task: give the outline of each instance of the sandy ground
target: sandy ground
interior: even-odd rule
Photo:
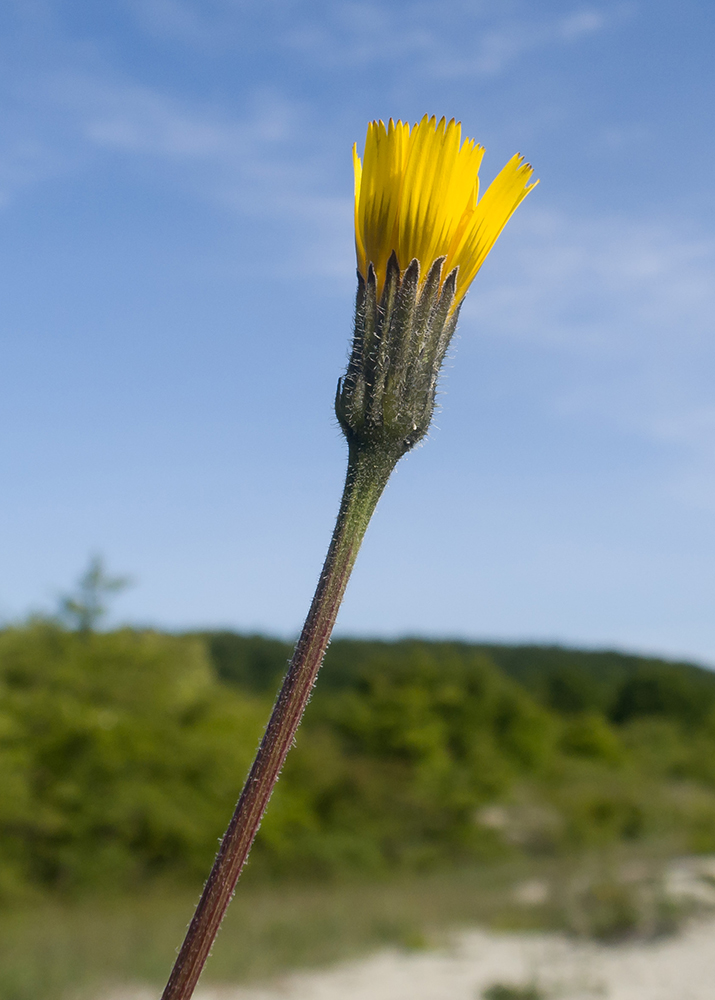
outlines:
[[[290,973],[264,986],[198,989],[194,1000],[479,1000],[487,987],[497,984],[520,986],[536,985],[547,1000],[715,1000],[715,917],[690,922],[678,936],[648,942],[636,941],[613,946],[579,941],[554,933],[496,933],[472,929],[451,935],[442,948],[409,953],[386,949],[366,958],[319,971]],[[698,903],[715,911],[715,856],[676,859],[667,870],[663,889],[672,900]],[[546,886],[534,881],[516,887],[523,902],[531,905],[543,901]],[[157,995],[146,991],[124,992],[100,1000],[157,1000]]]
[[[523,985],[535,982],[547,997],[557,1000],[712,1000],[715,996],[715,920],[690,925],[679,937],[647,944],[636,943],[613,946],[579,944],[554,934],[499,934],[471,930],[454,936],[444,949],[417,953],[381,952],[363,960],[345,963],[324,971],[293,973],[265,987],[197,990],[196,1000],[477,1000],[485,988],[496,983]],[[157,1000],[151,993],[136,993],[130,997],[127,993],[121,1000]]]

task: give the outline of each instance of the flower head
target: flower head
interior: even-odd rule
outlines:
[[[355,172],[355,231],[359,274],[352,351],[346,374],[339,382],[335,411],[352,450],[363,450],[396,461],[426,435],[432,418],[440,370],[453,335],[464,295],[511,214],[531,189],[532,168],[518,155],[511,159],[479,200],[478,172],[484,149],[469,138],[462,144],[460,124],[426,117],[418,124],[372,122],[368,127],[363,163],[353,149]]]
[[[358,270],[366,281],[371,263],[376,275],[379,296],[384,286],[388,262],[393,252],[402,271],[416,258],[424,280],[434,261],[444,257],[443,279],[458,267],[454,307],[458,306],[508,219],[535,183],[529,183],[534,170],[518,154],[511,158],[480,199],[478,173],[484,149],[472,139],[461,140],[461,125],[452,119],[449,123],[426,116],[417,124],[374,121],[368,126],[363,162],[353,148],[355,176],[355,227]]]

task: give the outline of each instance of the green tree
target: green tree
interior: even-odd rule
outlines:
[[[79,579],[74,593],[62,596],[60,600],[60,618],[76,631],[85,634],[90,634],[107,611],[106,601],[109,595],[116,594],[130,585],[131,581],[129,577],[109,576],[106,571],[102,557],[94,554],[90,559],[88,567]]]

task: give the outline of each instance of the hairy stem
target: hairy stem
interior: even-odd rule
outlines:
[[[346,481],[335,529],[309,613],[255,759],[163,994],[161,1000],[189,1000],[192,996],[259,828],[262,818],[307,704],[326,650],[351,571],[370,519],[397,459],[370,449],[353,447],[350,452]]]

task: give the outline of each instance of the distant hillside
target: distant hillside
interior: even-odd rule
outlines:
[[[505,646],[407,639],[394,642],[336,639],[259,833],[248,871],[260,877],[336,877],[344,873],[376,874],[534,854],[565,855],[635,842],[674,853],[715,852],[715,674],[693,665],[623,655],[529,646]],[[179,636],[132,629],[96,633],[67,630],[55,622],[32,621],[0,630],[0,901],[36,891],[77,892],[132,885],[157,878],[201,878],[208,869],[268,717],[291,646],[275,639],[222,632]]]
[[[486,655],[498,669],[513,679],[543,705],[560,713],[599,711],[617,725],[639,716],[660,715],[695,724],[707,717],[715,705],[715,672],[694,664],[608,651],[585,651],[556,646],[490,644],[441,641],[408,638],[392,641],[364,639],[335,639],[330,646],[320,678],[320,690],[336,690],[351,688],[370,663],[426,651],[436,660],[458,658],[468,662],[475,654]],[[223,631],[201,633],[220,679],[257,692],[274,692],[292,653],[292,645],[275,639]]]

